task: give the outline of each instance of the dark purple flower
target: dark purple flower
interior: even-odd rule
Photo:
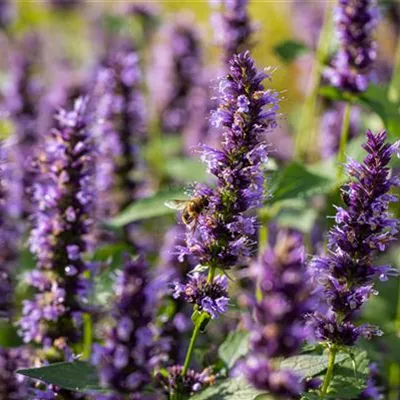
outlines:
[[[193,195],[193,199],[206,199],[203,204],[207,203],[196,220],[196,224],[191,226],[187,233],[185,246],[179,248],[182,257],[192,254],[201,265],[226,269],[234,266],[243,261],[253,253],[254,247],[253,239],[257,224],[256,218],[248,214],[248,211],[261,206],[265,197],[264,177],[263,166],[267,159],[267,145],[263,138],[264,134],[277,126],[278,94],[270,90],[265,90],[261,83],[268,75],[258,72],[248,52],[233,57],[229,75],[219,83],[219,107],[213,116],[214,123],[223,130],[224,139],[220,150],[204,146],[200,148],[201,157],[208,165],[208,172],[216,177],[218,187],[214,188],[203,185],[196,185]]]
[[[93,147],[86,99],[81,98],[76,101],[74,109],[70,111],[61,110],[56,117],[58,122],[57,128],[51,131],[46,139],[44,148],[38,161],[39,175],[33,193],[38,207],[33,219],[35,225],[30,237],[30,247],[37,259],[37,269],[28,276],[28,281],[37,291],[33,300],[25,301],[20,326],[24,340],[52,345],[64,350],[80,336],[76,325],[80,323],[80,316],[84,307],[83,303],[87,290],[87,284],[84,275],[88,268],[82,256],[87,249],[88,237],[92,223],[91,217],[92,205]]]
[[[186,125],[191,111],[188,105],[188,99],[190,98],[192,91],[198,84],[200,80],[202,71],[202,50],[200,44],[199,34],[195,27],[194,21],[186,15],[171,25],[167,26],[164,36],[166,37],[166,42],[157,47],[155,54],[156,60],[155,65],[150,78],[150,84],[151,88],[157,108],[160,114],[161,127],[163,132],[174,133],[180,133]]]
[[[304,385],[299,377],[290,371],[277,369],[273,367],[272,359],[279,357],[287,357],[296,354],[307,335],[304,316],[312,310],[312,299],[311,295],[312,287],[309,282],[305,261],[303,244],[301,234],[282,232],[278,234],[274,248],[267,248],[256,268],[258,282],[260,293],[260,299],[251,301],[254,305],[254,320],[250,325],[251,332],[250,341],[251,353],[245,365],[245,372],[248,379],[255,387],[261,390],[267,390],[272,394],[286,398],[296,398],[302,390]]]
[[[50,5],[54,8],[60,10],[71,10],[83,5],[83,4],[82,0],[50,0]]]
[[[358,399],[361,400],[383,400],[384,398],[382,387],[379,386],[379,374],[377,366],[375,363],[369,365],[370,370],[369,377],[367,383],[367,387],[363,390]]]
[[[0,398],[6,400],[24,400],[29,398],[28,385],[26,379],[21,375],[16,374],[16,370],[20,368],[24,368],[28,367],[29,357],[28,350],[21,348],[0,348]]]
[[[184,398],[189,397],[203,389],[203,388],[212,384],[215,378],[212,374],[210,370],[206,369],[200,373],[196,372],[192,370],[188,370],[186,374],[182,376],[183,367],[179,365],[176,365],[171,367],[167,368],[167,375],[160,372],[157,374],[156,378],[159,383],[164,389],[166,394],[172,398],[174,395],[178,394]]]
[[[137,182],[132,176],[132,172],[138,165],[138,144],[142,141],[145,129],[145,105],[142,93],[142,75],[139,56],[129,43],[121,42],[115,44],[106,56],[98,75],[98,85],[104,92],[103,102],[105,110],[101,110],[104,120],[98,140],[100,154],[97,169],[97,185],[100,191],[105,215],[118,212],[127,205],[131,203],[137,193]]]
[[[249,49],[251,45],[251,37],[255,28],[250,19],[248,13],[248,0],[222,0],[220,3],[222,8],[221,12],[212,14],[212,22],[214,29],[214,33],[216,41],[222,48],[224,53],[224,61],[228,64],[232,57]]]
[[[135,260],[128,258],[125,262],[123,271],[118,277],[115,288],[116,296],[116,301],[113,308],[113,317],[115,322],[113,328],[108,331],[104,346],[95,346],[93,363],[98,366],[102,385],[110,389],[117,394],[129,394],[133,395],[142,391],[145,385],[151,381],[151,370],[159,360],[158,347],[154,344],[155,333],[152,324],[153,313],[152,306],[152,293],[149,289],[148,265],[140,258]]]
[[[377,56],[376,43],[374,39],[374,34],[379,16],[379,11],[375,0],[340,0],[338,6],[335,11],[336,31],[338,37],[340,48],[332,62],[332,66],[325,71],[325,76],[332,86],[351,92],[362,92],[366,90],[370,79],[369,73],[374,62]]]
[[[370,296],[376,294],[374,288],[374,279],[387,280],[390,275],[394,275],[396,271],[389,266],[374,266],[374,260],[378,253],[383,252],[396,237],[398,224],[398,220],[393,218],[388,209],[391,202],[396,201],[397,197],[389,193],[391,187],[400,185],[397,178],[389,176],[390,171],[388,165],[393,154],[398,151],[398,143],[392,145],[385,143],[387,136],[385,130],[375,135],[370,131],[366,131],[367,142],[363,146],[367,154],[362,164],[350,159],[346,167],[351,181],[342,188],[342,199],[346,208],[338,207],[335,219],[336,223],[329,233],[328,242],[329,253],[325,256],[313,258],[309,265],[321,292],[321,298],[328,304],[329,310],[324,315],[317,313],[309,318],[317,339],[335,344],[352,346],[360,336],[369,337],[382,333],[374,326],[355,326],[352,321],[355,314],[368,300]]]
[[[227,280],[226,276],[218,276],[214,278],[212,282],[208,282],[207,276],[195,272],[190,275],[188,283],[184,284],[176,282],[173,295],[175,299],[182,298],[187,302],[195,305],[198,311],[205,311],[214,319],[227,310],[229,301],[227,287]]]

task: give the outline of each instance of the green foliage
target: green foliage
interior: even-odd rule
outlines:
[[[308,52],[309,52],[309,48],[304,44],[300,42],[293,40],[286,40],[279,43],[274,47],[274,51],[277,56],[284,62],[288,64],[296,60],[300,56]]]
[[[334,376],[329,387],[328,392],[329,397],[333,399],[353,399],[357,397],[366,386],[369,372],[369,360],[366,351],[358,350],[356,348],[353,355],[337,365],[334,370]]]
[[[184,199],[185,197],[183,189],[171,189],[169,190],[157,193],[149,197],[135,201],[118,215],[107,222],[107,225],[114,228],[119,228],[133,222],[142,220],[174,214],[176,211],[165,206],[165,202],[172,199]]]
[[[20,374],[35,379],[48,383],[56,385],[64,389],[75,391],[84,392],[103,391],[100,385],[95,367],[86,362],[78,361],[73,362],[66,362],[56,363],[39,368],[23,369],[16,371]]]
[[[293,162],[284,168],[271,183],[271,187],[272,197],[271,202],[275,203],[281,201],[289,199],[298,199],[305,198],[318,193],[326,193],[332,186],[333,182],[327,177],[311,171],[305,166],[297,162]]]
[[[233,367],[236,362],[237,361],[248,353],[249,347],[249,333],[244,331],[235,331],[230,333],[224,342],[220,345],[218,352],[219,357],[225,364],[229,369]]]
[[[254,400],[262,393],[248,385],[245,381],[239,378],[229,378],[231,379],[226,379],[190,398],[193,400]],[[265,397],[264,400],[272,400],[272,397]]]
[[[209,177],[206,171],[206,165],[202,162],[196,159],[188,158],[170,158],[165,160],[164,167],[164,171],[165,175],[176,181],[184,183],[196,181],[197,182],[205,182]]]
[[[0,347],[4,348],[15,347],[19,346],[23,343],[18,335],[16,327],[13,326],[6,321],[0,321]]]

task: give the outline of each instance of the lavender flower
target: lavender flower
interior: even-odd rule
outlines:
[[[108,100],[104,117],[104,123],[102,129],[102,135],[99,139],[100,154],[97,181],[100,191],[110,198],[108,199],[105,213],[113,214],[119,211],[127,205],[135,198],[138,184],[131,176],[132,170],[138,166],[137,144],[142,140],[145,129],[145,109],[144,100],[141,92],[142,76],[139,57],[136,51],[129,45],[125,43],[118,43],[113,50],[107,55],[99,75],[99,86],[104,86]]]
[[[174,293],[173,295],[175,299],[182,297],[187,302],[195,305],[198,311],[205,311],[214,319],[227,310],[228,303],[229,301],[227,289],[227,280],[226,276],[218,276],[214,278],[212,282],[208,282],[207,277],[198,273],[193,273],[190,277],[189,282],[185,284],[175,283]]]
[[[81,98],[76,101],[74,109],[68,112],[61,110],[57,116],[58,124],[57,129],[51,131],[46,141],[44,150],[39,161],[40,175],[34,191],[34,196],[37,203],[37,211],[34,216],[35,225],[30,238],[30,247],[37,259],[37,268],[28,277],[28,281],[38,291],[33,300],[24,302],[23,316],[20,322],[21,332],[25,341],[49,344],[66,351],[68,345],[75,342],[80,335],[76,325],[80,323],[81,314],[84,307],[82,303],[86,293],[86,284],[84,276],[87,266],[82,257],[87,248],[87,241],[92,221],[90,217],[92,206],[92,144],[86,100]]]
[[[370,370],[369,377],[367,381],[367,386],[362,392],[359,397],[359,400],[383,400],[384,398],[381,387],[379,387],[379,375],[377,365],[374,363],[369,366]]]
[[[42,86],[37,77],[34,76],[34,70],[36,66],[35,56],[37,57],[38,42],[36,36],[29,36],[24,39],[20,45],[19,51],[15,53],[12,59],[11,77],[5,92],[5,106],[15,127],[15,132],[11,139],[13,149],[10,153],[13,165],[14,175],[13,179],[18,183],[13,185],[14,193],[10,194],[22,212],[26,215],[31,211],[31,200],[30,191],[34,177],[32,170],[31,164],[34,157],[39,137],[37,130],[37,123],[39,107],[39,102],[42,92]]]
[[[200,373],[198,373],[192,370],[188,370],[186,374],[182,376],[183,367],[176,365],[167,369],[167,375],[160,373],[157,374],[156,378],[164,389],[166,394],[173,398],[174,395],[182,396],[181,398],[187,398],[203,389],[205,387],[211,385],[215,378],[208,369],[206,369]]]
[[[340,48],[333,61],[332,66],[325,71],[325,75],[332,86],[351,92],[362,92],[366,90],[369,82],[369,72],[377,56],[376,47],[376,43],[373,37],[378,20],[379,11],[375,0],[340,0],[336,12],[336,30],[339,41]]]
[[[298,398],[299,393],[304,389],[304,384],[299,377],[289,370],[276,370],[271,359],[279,357],[287,357],[295,354],[299,349],[302,342],[306,337],[304,314],[311,311],[311,288],[304,261],[304,252],[301,234],[280,232],[277,237],[275,246],[265,251],[257,268],[257,273],[259,288],[262,295],[261,299],[257,301],[253,300],[255,321],[251,323],[250,355],[245,365],[245,371],[248,381],[261,390],[266,390],[272,394],[286,398]]]
[[[5,29],[12,23],[15,16],[15,11],[14,6],[11,1],[7,0],[1,0],[0,3],[0,29]]]
[[[214,31],[216,42],[223,48],[224,54],[224,61],[228,64],[233,55],[243,52],[249,48],[251,44],[251,37],[255,28],[251,22],[247,10],[248,4],[248,0],[221,0],[223,11],[212,15],[212,23],[214,27]]]
[[[311,261],[310,268],[316,280],[321,286],[321,296],[327,303],[329,309],[323,315],[317,312],[309,318],[317,339],[336,345],[353,346],[359,337],[370,338],[381,333],[376,327],[368,325],[355,326],[352,321],[357,311],[361,309],[370,296],[376,294],[373,281],[378,277],[382,280],[387,280],[390,275],[395,274],[395,270],[388,266],[374,266],[374,259],[379,252],[383,252],[391,241],[395,240],[399,220],[394,219],[388,211],[389,204],[398,198],[388,193],[392,187],[399,184],[398,179],[389,177],[389,170],[387,166],[393,154],[397,151],[398,143],[391,145],[385,143],[387,136],[385,130],[375,135],[370,130],[366,133],[367,143],[362,146],[368,153],[361,165],[352,159],[348,163],[347,168],[351,181],[342,188],[342,198],[346,208],[338,207],[335,219],[336,224],[329,233],[328,247],[329,253],[322,257],[316,257]]]
[[[15,373],[16,369],[27,367],[29,356],[25,348],[0,348],[0,398],[6,400],[23,400],[29,398],[28,385],[25,378]]]
[[[192,90],[197,86],[201,75],[202,61],[202,54],[199,35],[197,31],[194,27],[194,21],[185,17],[177,21],[174,25],[168,26],[165,35],[167,38],[167,42],[157,48],[156,51],[157,62],[152,73],[150,83],[157,107],[161,116],[161,124],[164,132],[173,133],[180,132],[185,126],[189,117],[190,113],[187,103]]]
[[[218,110],[213,114],[213,121],[218,126],[224,128],[224,138],[221,151],[205,146],[200,147],[202,158],[208,165],[208,171],[216,177],[217,185],[216,189],[203,185],[196,185],[193,195],[193,199],[206,198],[207,203],[196,220],[196,229],[189,229],[186,238],[186,245],[178,248],[181,258],[193,254],[200,264],[214,268],[227,269],[236,265],[252,254],[254,247],[252,237],[256,231],[257,221],[255,217],[247,215],[248,211],[261,206],[265,197],[263,167],[267,157],[267,145],[263,139],[263,134],[277,126],[278,94],[270,90],[265,90],[261,83],[268,75],[258,72],[248,52],[233,57],[230,68],[230,74],[220,82],[219,89],[220,93]]]
[[[154,332],[151,325],[152,319],[151,294],[148,289],[149,278],[147,274],[148,265],[140,258],[135,260],[127,259],[124,265],[123,271],[119,277],[115,288],[117,299],[113,309],[113,316],[116,324],[107,334],[107,338],[104,347],[96,346],[94,353],[94,363],[99,366],[100,378],[103,386],[110,389],[117,394],[129,394],[136,399],[135,395],[139,395],[145,385],[150,382],[152,368],[157,360],[155,352]]]

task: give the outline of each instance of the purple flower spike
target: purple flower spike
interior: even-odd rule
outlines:
[[[196,185],[192,198],[203,199],[202,204],[207,204],[202,210],[193,227],[187,232],[186,245],[178,247],[182,259],[191,254],[202,265],[227,269],[237,265],[253,254],[254,246],[253,238],[257,227],[257,220],[247,212],[261,206],[265,198],[264,177],[263,167],[267,159],[267,145],[263,138],[265,134],[277,125],[279,95],[271,90],[265,90],[261,82],[269,75],[258,72],[248,51],[246,53],[234,56],[230,64],[230,72],[227,77],[221,80],[219,87],[219,107],[213,115],[214,124],[223,130],[224,139],[220,150],[202,145],[199,150],[203,161],[207,163],[209,173],[215,176],[218,185],[215,189],[204,185]]]
[[[189,282],[184,285],[176,282],[173,295],[176,299],[181,298],[187,302],[196,305],[198,310],[207,312],[211,317],[213,319],[217,318],[219,315],[227,311],[229,301],[227,287],[227,280],[226,276],[219,276],[215,277],[212,283],[209,283],[206,276],[198,273],[193,273],[190,277]]]
[[[87,284],[84,275],[88,267],[81,257],[86,250],[91,227],[92,199],[91,183],[93,171],[93,151],[86,100],[81,98],[76,101],[75,107],[70,111],[61,110],[56,117],[58,122],[57,128],[51,131],[46,139],[44,148],[38,162],[38,180],[34,189],[34,196],[38,208],[34,216],[34,225],[29,242],[31,250],[37,258],[37,270],[32,273],[29,280],[37,292],[33,300],[24,302],[23,316],[19,323],[25,342],[46,343],[65,351],[67,345],[75,342],[79,337],[79,331],[74,322],[79,320],[78,316],[83,310],[82,300],[86,297]]]
[[[375,279],[385,280],[391,275],[395,275],[396,271],[389,266],[374,266],[374,260],[378,253],[383,252],[396,237],[398,226],[398,220],[392,217],[388,210],[390,202],[397,201],[397,197],[389,193],[392,186],[399,186],[398,178],[390,177],[388,165],[393,154],[398,152],[398,143],[391,145],[386,143],[387,133],[383,131],[377,134],[368,131],[366,135],[367,141],[363,146],[367,154],[362,164],[350,159],[346,167],[351,181],[342,188],[342,197],[345,207],[337,207],[336,224],[329,233],[328,244],[329,253],[322,257],[315,257],[310,264],[311,271],[319,285],[322,299],[328,303],[328,312],[323,315],[318,313],[309,316],[310,323],[317,339],[339,345],[353,346],[360,336],[368,338],[383,334],[380,330],[370,325],[355,326],[352,321],[355,314],[376,292],[373,288]]]
[[[148,267],[142,258],[134,259],[127,258],[122,272],[118,277],[115,288],[117,298],[113,310],[113,315],[115,322],[114,327],[108,331],[104,347],[96,346],[94,350],[93,362],[99,369],[101,382],[103,386],[112,390],[115,395],[129,394],[136,399],[135,394],[139,395],[144,386],[150,381],[152,369],[160,356],[155,345],[154,338],[155,333],[152,324],[151,294],[148,289],[149,278],[147,274]]]
[[[260,300],[252,299],[250,303],[254,305],[254,321],[250,323],[251,332],[250,341],[251,351],[248,359],[245,364],[245,373],[250,383],[260,390],[266,390],[272,394],[287,399],[297,399],[305,386],[300,377],[287,370],[278,370],[273,367],[271,360],[280,357],[288,357],[296,354],[306,336],[306,330],[304,315],[312,310],[311,286],[305,263],[303,244],[301,235],[294,233],[290,234],[282,231],[278,234],[275,246],[266,250],[256,268],[259,288],[262,295]]]
[[[366,90],[370,79],[369,73],[374,62],[377,56],[376,43],[373,37],[379,17],[379,11],[375,0],[340,0],[335,12],[336,28],[336,32],[339,40],[340,48],[333,61],[332,66],[325,71],[325,76],[332,86],[351,92],[362,92]]]
[[[250,19],[248,13],[248,0],[221,0],[221,6],[223,9],[221,13],[216,13],[212,15],[212,22],[214,29],[216,42],[223,48],[224,54],[224,59],[228,65],[230,60],[235,54],[238,54],[250,48],[252,32],[253,33],[255,28]]]

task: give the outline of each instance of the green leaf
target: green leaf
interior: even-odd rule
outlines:
[[[320,400],[321,398],[317,394],[313,393],[306,393],[302,395],[301,400]]]
[[[365,388],[369,373],[369,360],[366,351],[356,350],[354,356],[348,358],[335,367],[334,372],[334,376],[328,390],[328,393],[331,398],[352,399],[357,398],[363,389]]]
[[[184,189],[175,189],[157,193],[150,197],[138,200],[133,203],[124,210],[117,216],[106,222],[107,225],[116,228],[122,227],[130,223],[151,218],[174,214],[176,211],[165,206],[166,201],[174,199],[185,199]]]
[[[53,364],[39,368],[23,369],[18,370],[17,373],[35,379],[48,383],[56,385],[64,389],[81,392],[103,391],[100,385],[95,367],[86,362],[78,361],[73,362],[62,362]]]
[[[171,158],[164,161],[164,171],[166,175],[172,178],[177,181],[183,182],[183,183],[196,181],[199,182],[205,182],[209,177],[206,171],[206,165],[197,159],[187,158]]]
[[[304,354],[302,355],[294,356],[287,359],[281,361],[279,367],[283,369],[289,369],[294,371],[300,375],[307,377],[312,377],[317,375],[321,373],[327,369],[328,363],[328,355],[326,354],[319,355],[315,354]],[[336,356],[335,364],[339,363],[350,358],[348,354],[341,353]]]
[[[284,168],[282,172],[276,177],[272,183],[271,189],[272,193],[272,202],[276,202],[288,199],[294,199],[304,198],[317,193],[323,193],[329,190],[333,184],[332,180],[327,177],[312,172],[303,165],[296,162],[293,162]]]
[[[280,208],[275,217],[277,222],[280,227],[285,227],[295,229],[301,232],[305,233],[309,233],[315,225],[315,222],[318,216],[317,210],[309,206],[308,202],[299,200],[301,201],[285,201],[284,205]]]
[[[206,389],[200,393],[191,397],[191,400],[255,400],[258,396],[263,395],[263,393],[253,388],[242,379],[240,378],[232,379],[234,378],[230,378],[219,382],[217,384]],[[264,400],[273,400],[270,396],[262,398]]]
[[[275,54],[281,58],[281,60],[288,64],[292,62],[297,58],[305,53],[309,52],[309,48],[304,44],[300,42],[292,40],[285,40],[274,47]]]
[[[22,341],[17,332],[17,328],[10,323],[6,321],[0,321],[0,347],[4,348],[15,347],[22,345]]]
[[[249,349],[249,332],[239,331],[230,332],[230,333],[224,342],[220,345],[218,352],[220,358],[226,365],[230,370],[239,359],[247,354]]]

